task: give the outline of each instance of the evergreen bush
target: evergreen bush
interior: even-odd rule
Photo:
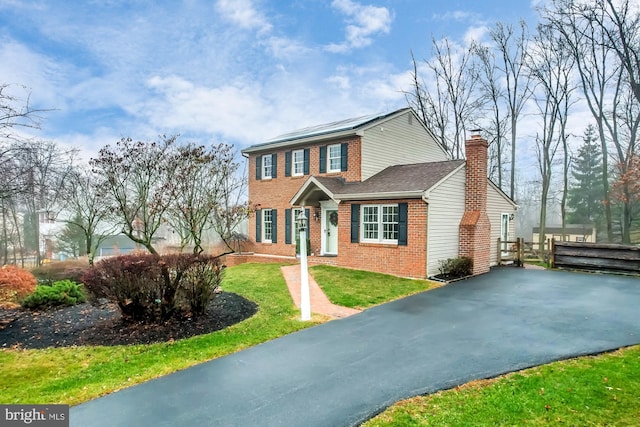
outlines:
[[[22,301],[22,306],[33,310],[38,309],[61,306],[72,306],[87,301],[81,286],[70,280],[55,281],[52,285],[37,285],[35,292],[25,297]]]

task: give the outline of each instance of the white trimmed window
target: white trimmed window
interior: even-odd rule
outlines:
[[[304,175],[304,150],[296,150],[292,152],[292,164],[293,162],[292,175],[295,176],[300,176]]]
[[[272,169],[273,171],[272,164],[272,155],[263,155],[262,158],[262,179],[268,179],[272,178]]]
[[[398,244],[399,219],[398,204],[394,205],[362,205],[361,214],[361,241],[369,243],[383,243]]]
[[[341,144],[335,144],[327,146],[327,172],[341,172]]]
[[[299,229],[298,218],[302,215],[303,211],[303,208],[293,208],[292,211],[292,222],[291,227],[292,237],[293,235],[292,241],[295,243],[299,238],[299,234],[300,230]]]
[[[262,209],[262,242],[271,243],[273,236],[273,211],[270,209]]]

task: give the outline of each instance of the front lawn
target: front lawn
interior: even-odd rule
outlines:
[[[255,345],[313,325],[318,322],[299,322],[299,313],[294,306],[280,270],[280,264],[245,264],[227,269],[222,287],[225,291],[240,294],[259,305],[258,313],[249,319],[223,330],[178,341],[148,345],[116,346],[86,346],[32,350],[8,349],[0,350],[0,404],[51,403],[77,404],[114,391]]]
[[[424,280],[417,280],[377,273],[321,265],[310,267],[310,272],[315,280],[333,304],[354,308],[363,309],[426,290],[435,285],[431,282]]]
[[[640,345],[607,354],[584,357],[558,362],[513,373],[494,379],[473,382],[454,389],[414,398],[397,403],[381,414],[363,425],[367,427],[398,426],[511,426],[519,425],[536,426],[562,425],[567,426],[638,426],[640,418]]]

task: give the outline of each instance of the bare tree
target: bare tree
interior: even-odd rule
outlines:
[[[505,148],[505,137],[507,129],[507,122],[508,118],[504,111],[504,100],[506,92],[501,82],[501,77],[496,62],[495,52],[487,46],[476,44],[473,49],[480,61],[479,82],[479,88],[482,94],[482,98],[490,115],[488,127],[484,127],[485,133],[489,135],[489,146],[490,152],[489,163],[489,177],[497,181],[497,184],[501,189],[503,185],[503,175],[504,165],[503,160]]]
[[[495,45],[501,59],[499,69],[504,77],[505,85],[507,113],[510,119],[511,145],[510,197],[514,199],[515,193],[516,158],[517,130],[518,121],[526,103],[531,97],[533,90],[529,75],[526,71],[526,62],[528,53],[530,36],[525,22],[521,20],[519,32],[515,34],[513,26],[498,22],[490,34],[491,38]]]
[[[440,40],[432,39],[433,57],[424,63],[429,74],[426,79],[418,77],[419,69],[413,57],[414,65],[413,81],[414,93],[407,97],[411,106],[418,109],[420,115],[430,129],[434,130],[449,154],[455,158],[462,158],[463,141],[466,137],[466,129],[473,123],[481,104],[476,92],[477,74],[473,61],[474,57],[472,50],[453,45],[447,38]]]
[[[65,186],[69,180],[77,152],[75,149],[65,149],[52,141],[29,141],[15,143],[14,156],[19,171],[17,173],[20,178],[20,190],[18,196],[19,202],[26,213],[25,226],[25,248],[35,251],[36,263],[40,263],[42,258],[41,247],[40,216],[44,216],[48,220],[54,220],[64,205],[63,197]]]
[[[84,244],[84,249],[87,255],[89,264],[93,265],[97,250],[101,242],[108,238],[110,233],[115,231],[108,202],[98,189],[99,178],[90,170],[78,168],[72,174],[66,193],[67,208],[73,215],[64,222],[74,227],[82,233]]]
[[[120,140],[113,148],[108,146],[100,150],[98,158],[90,160],[94,172],[101,176],[100,194],[108,200],[122,230],[131,240],[142,245],[151,253],[159,254],[154,245],[156,235],[161,225],[169,223],[180,236],[182,249],[191,243],[195,254],[201,253],[204,249],[202,245],[203,233],[208,230],[214,230],[232,252],[230,245],[231,232],[248,214],[247,203],[240,203],[247,177],[237,176],[239,165],[235,160],[233,146],[222,144],[208,148],[193,144],[177,145],[177,136],[163,136],[159,142],[134,142],[129,138]]]
[[[240,222],[247,217],[247,203],[241,201],[246,187],[246,177],[239,175],[239,164],[236,160],[236,154],[231,145],[222,143],[208,148],[191,144],[178,148],[178,159],[174,202],[168,211],[168,221],[181,237],[181,249],[191,243],[195,255],[203,252],[203,233],[208,230],[214,231],[226,246],[228,253],[233,251],[231,244],[231,234]]]
[[[123,233],[133,241],[143,246],[151,253],[159,254],[154,245],[154,237],[165,220],[165,214],[171,205],[176,183],[175,155],[171,154],[178,136],[161,136],[159,142],[135,142],[130,138],[123,138],[113,147],[108,145],[99,151],[98,157],[90,160],[90,164],[94,173],[102,177],[102,181],[99,185],[100,195],[108,200]]]
[[[527,67],[533,79],[537,81],[539,89],[536,94],[535,99],[542,121],[542,130],[536,137],[536,146],[539,170],[541,177],[541,187],[540,214],[539,224],[540,228],[540,245],[544,244],[547,210],[547,206],[552,178],[553,164],[558,148],[563,146],[566,153],[566,125],[569,108],[572,102],[571,98],[574,88],[571,75],[573,57],[563,46],[555,35],[551,27],[539,26],[537,35],[534,40],[534,44],[528,52],[529,58]],[[568,167],[565,163],[565,174]]]
[[[608,241],[613,241],[614,237],[611,201],[609,187],[610,176],[609,171],[609,144],[612,144],[614,151],[618,158],[617,165],[624,167],[627,149],[630,145],[629,140],[619,139],[620,97],[628,90],[638,102],[640,77],[640,10],[631,8],[631,3],[627,0],[616,1],[598,0],[591,2],[580,2],[573,0],[555,0],[544,11],[545,20],[562,36],[562,43],[570,48],[575,60],[585,98],[595,120],[602,149],[602,168],[603,200]],[[626,122],[631,125],[636,120],[630,117]]]

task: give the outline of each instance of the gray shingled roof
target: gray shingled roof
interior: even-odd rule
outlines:
[[[325,177],[313,177],[317,182],[323,186],[335,197],[339,199],[354,199],[358,197],[370,197],[376,195],[392,194],[396,195],[413,193],[414,196],[428,190],[464,163],[464,160],[450,160],[452,161],[433,162],[405,165],[396,165],[387,168],[377,174],[362,182],[345,182],[343,178]]]
[[[313,137],[317,137],[357,130],[369,124],[410,109],[404,108],[388,113],[381,113],[362,116],[323,124],[300,129],[280,135],[258,144],[253,145],[242,151],[244,152],[250,152],[265,146],[276,144],[281,144]]]
[[[434,162],[404,165],[396,165],[387,168],[377,174],[362,182],[356,183],[346,183],[338,194],[362,194],[385,193],[410,192],[423,192],[429,189],[465,162],[462,160],[453,160],[451,161]]]

